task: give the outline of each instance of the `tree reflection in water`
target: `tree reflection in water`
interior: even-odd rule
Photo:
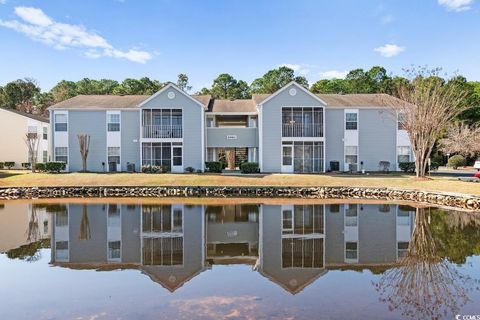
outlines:
[[[90,224],[88,216],[88,208],[87,204],[84,204],[82,210],[82,218],[80,226],[79,240],[88,240],[91,238],[90,229]]]
[[[476,281],[463,274],[451,263],[445,258],[439,255],[437,251],[438,243],[432,234],[430,209],[417,208],[414,227],[407,254],[399,260],[398,267],[387,270],[374,286],[380,295],[380,301],[387,303],[391,311],[398,310],[405,316],[413,318],[432,319],[442,318],[450,314],[455,314],[469,301],[468,292],[472,290]]]

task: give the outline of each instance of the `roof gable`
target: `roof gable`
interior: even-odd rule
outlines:
[[[263,105],[277,96],[281,93],[289,88],[291,89],[291,86],[295,86],[297,90],[298,89],[317,101],[322,105],[326,105],[328,104],[319,97],[311,92],[307,89],[296,82],[295,81],[291,81],[291,82],[280,89],[278,90],[274,93],[267,97],[259,103],[259,107]],[[261,96],[257,96],[257,98],[261,98]]]
[[[173,83],[170,83],[164,87],[160,90],[145,100],[138,104],[138,107],[141,108],[151,101],[163,94],[167,92],[169,90],[174,89],[176,92],[181,94],[199,106],[205,109],[206,107],[203,103],[186,93]]]
[[[0,110],[7,111],[5,112],[10,112],[16,114],[20,116],[26,117],[37,121],[45,123],[49,123],[49,119],[40,115],[37,115],[19,111],[17,110],[2,108],[0,108]]]

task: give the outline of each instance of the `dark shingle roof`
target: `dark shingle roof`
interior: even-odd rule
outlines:
[[[1,108],[3,110],[11,112],[22,116],[30,118],[34,120],[40,121],[45,123],[49,123],[49,118],[41,115],[32,114],[11,109]]]

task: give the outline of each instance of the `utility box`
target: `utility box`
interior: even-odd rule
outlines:
[[[330,170],[333,171],[339,171],[340,169],[339,165],[340,165],[339,161],[330,161]]]
[[[133,163],[129,163],[128,161],[127,166],[127,172],[135,172],[135,164]]]

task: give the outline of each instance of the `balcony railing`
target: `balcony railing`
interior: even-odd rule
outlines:
[[[182,138],[182,125],[147,125],[142,127],[142,137],[145,138],[161,139],[166,138]]]
[[[285,137],[323,137],[323,126],[320,124],[312,124],[292,123],[282,123],[282,136]]]

